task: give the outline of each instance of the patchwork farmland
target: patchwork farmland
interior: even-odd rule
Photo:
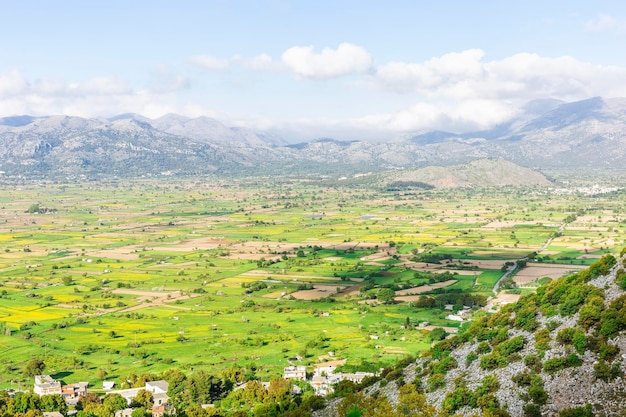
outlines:
[[[261,378],[279,376],[291,357],[302,357],[302,364],[312,364],[327,355],[344,358],[352,369],[377,369],[430,346],[428,328],[458,328],[463,323],[448,316],[467,307],[476,315],[494,296],[494,287],[510,269],[510,277],[500,282],[503,298],[530,292],[539,279],[554,278],[581,268],[606,253],[624,247],[624,194],[589,199],[537,189],[466,190],[390,192],[308,180],[220,180],[204,179],[66,184],[5,183],[0,194],[0,388],[29,385],[22,371],[29,359],[42,358],[50,375],[99,384],[102,379],[119,380],[129,373],[158,372],[174,367],[186,369],[245,367]]]

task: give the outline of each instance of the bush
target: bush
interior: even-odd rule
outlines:
[[[532,379],[535,375],[528,370],[525,370],[525,371],[517,374],[512,377],[512,381],[517,384],[524,387],[532,385],[531,384]]]
[[[491,370],[507,366],[507,360],[501,355],[497,352],[495,352],[490,354],[483,356],[480,361],[480,365],[481,369],[486,370]]]
[[[437,390],[445,386],[445,375],[441,374],[434,374],[427,379],[427,388],[429,392],[432,392]]]
[[[543,367],[546,372],[551,374],[566,368],[571,367],[576,367],[582,365],[582,360],[577,354],[572,354],[565,357],[555,358],[546,360]]]
[[[541,360],[538,355],[530,354],[525,357],[524,358],[524,364],[529,368],[535,371],[536,372],[540,372],[542,368],[542,364]]]
[[[535,339],[535,348],[539,351],[545,351],[549,349],[549,343],[551,340],[550,335],[550,331],[544,328],[536,331],[534,335]]]
[[[539,376],[535,376],[532,380],[529,388],[528,393],[530,397],[534,403],[540,406],[546,404],[548,399],[548,395],[544,388],[543,380]]]
[[[525,405],[524,406],[523,408],[524,416],[529,417],[543,417],[540,406],[530,403]]]
[[[574,328],[563,328],[557,335],[556,340],[563,344],[569,345],[573,345],[576,350],[580,354],[584,354],[587,344],[587,339],[584,333],[580,329]]]
[[[483,341],[484,342],[479,343],[476,349],[476,353],[479,354],[485,354],[491,352],[491,347],[487,342]]]
[[[496,351],[505,357],[509,357],[510,355],[523,349],[524,343],[524,338],[521,336],[517,336],[503,342],[497,346]]]
[[[567,409],[561,410],[558,417],[592,417],[594,416],[591,404],[588,404],[584,407],[578,407]]]
[[[612,381],[618,377],[622,376],[619,362],[611,366],[604,360],[600,360],[598,363],[594,364],[594,375],[596,379],[600,379],[606,382]]]

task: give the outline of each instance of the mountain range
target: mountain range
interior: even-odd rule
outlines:
[[[626,98],[607,99],[597,97],[568,104],[557,100],[539,100],[529,103],[515,119],[486,131],[459,133],[436,131],[414,133],[383,141],[339,140],[324,138],[298,143],[288,143],[279,137],[245,128],[229,127],[214,119],[206,117],[189,118],[171,113],[154,120],[135,114],[123,114],[108,119],[65,116],[34,117],[26,115],[0,118],[0,170],[5,176],[50,177],[147,176],[213,174],[221,175],[332,174],[343,175],[367,171],[373,172],[440,165],[446,166],[486,158],[498,158],[536,169],[565,168],[622,168],[626,161]]]

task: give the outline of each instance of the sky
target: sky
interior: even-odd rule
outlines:
[[[626,97],[626,4],[623,0],[567,1],[446,0],[432,1],[410,0],[196,0],[123,0],[92,1],[0,0],[0,117],[26,114],[37,116],[62,114],[85,117],[110,117],[124,113],[137,113],[154,119],[171,112],[190,117],[209,116],[229,126],[243,126],[280,135],[291,142],[319,138],[383,140],[432,129],[461,132],[490,128],[517,115],[529,100],[554,98],[569,102],[594,97]]]

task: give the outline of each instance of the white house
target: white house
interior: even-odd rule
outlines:
[[[134,388],[122,390],[112,390],[107,393],[110,394],[118,394],[125,398],[128,404],[130,405],[133,398],[135,398],[140,390],[145,390],[151,393],[153,397],[153,403],[152,412],[153,416],[163,415],[165,411],[169,398],[167,394],[169,386],[168,382],[164,380],[160,380],[156,381],[152,381],[146,382],[145,386],[141,388]]]
[[[34,393],[39,395],[62,394],[62,390],[61,383],[55,380],[48,375],[36,375],[35,379],[33,391]]]
[[[306,380],[306,367],[304,366],[290,366],[284,368],[284,374],[283,378],[286,379],[291,379]]]

